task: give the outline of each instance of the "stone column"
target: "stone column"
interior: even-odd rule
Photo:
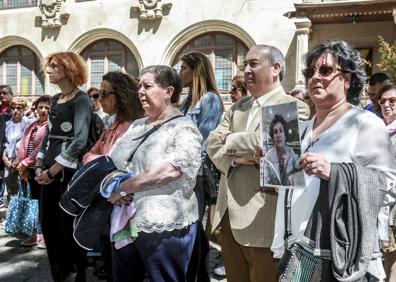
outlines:
[[[294,22],[296,26],[296,66],[295,85],[305,85],[305,79],[302,74],[302,70],[305,68],[304,61],[304,56],[308,51],[308,46],[309,34],[311,25],[311,21],[306,17],[302,18],[294,18]]]
[[[393,9],[392,16],[393,14],[395,25],[396,23],[396,8],[393,8]]]

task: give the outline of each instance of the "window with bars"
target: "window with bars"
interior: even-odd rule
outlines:
[[[138,77],[139,71],[136,59],[127,47],[118,41],[109,39],[97,41],[88,46],[82,53],[83,58],[86,60],[89,72],[88,82],[86,86],[87,88],[92,87],[99,87],[102,80],[103,75],[110,71],[122,71],[128,73],[135,77]]]
[[[26,47],[22,46],[15,46],[7,49],[0,54],[0,84],[7,84],[11,86],[15,95],[29,96],[31,97],[38,96],[44,93],[44,79],[43,74],[40,69],[40,61],[33,51]]]
[[[37,6],[37,0],[0,0],[0,9],[15,8],[20,8]]]
[[[208,56],[214,68],[216,81],[218,87],[222,94],[227,94],[231,86],[231,81],[234,76],[243,72],[243,62],[248,49],[240,40],[233,36],[222,33],[210,33],[208,34],[200,35],[186,44],[176,56],[173,62],[173,66],[179,71],[181,63],[179,59],[182,55],[192,51],[198,51],[203,53]],[[223,100],[228,101],[228,95],[223,95]]]

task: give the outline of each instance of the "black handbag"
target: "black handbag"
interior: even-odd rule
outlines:
[[[204,197],[204,201],[206,205],[211,205],[216,203],[218,192],[219,187],[220,173],[215,166],[208,156],[207,156],[205,160],[202,165],[203,171],[203,179]]]

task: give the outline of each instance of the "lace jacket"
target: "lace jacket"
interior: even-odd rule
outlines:
[[[160,232],[183,228],[195,222],[198,218],[198,211],[197,200],[193,190],[196,181],[196,177],[201,164],[201,145],[202,136],[194,123],[187,118],[181,117],[166,123],[148,137],[137,150],[131,162],[126,162],[141,140],[132,140],[139,137],[152,128],[152,125],[145,125],[146,118],[136,120],[124,135],[116,143],[110,155],[118,169],[125,169],[137,175],[148,169],[153,165],[162,163],[166,161],[179,168],[182,173],[180,177],[170,183],[160,186],[150,188],[144,191],[135,193],[134,200],[137,211],[130,223],[136,225],[138,232]]]

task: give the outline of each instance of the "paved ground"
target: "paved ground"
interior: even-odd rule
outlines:
[[[51,281],[47,258],[45,250],[38,249],[37,247],[28,248],[20,246],[20,242],[27,237],[10,235],[4,232],[3,228],[0,224],[0,282],[47,282]],[[213,269],[219,262],[217,246],[213,245],[211,249],[211,260],[212,282],[219,281],[223,282],[227,280],[215,276]],[[100,281],[93,274],[94,266],[90,266],[87,271],[87,281],[89,282]],[[4,211],[5,210],[0,210],[0,219]]]

